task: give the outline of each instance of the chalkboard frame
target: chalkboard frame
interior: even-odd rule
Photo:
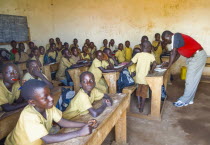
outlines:
[[[31,28],[27,27],[28,29],[28,39],[30,40],[24,41],[18,41],[14,40],[18,43],[29,43],[31,40],[30,29]],[[6,42],[4,43],[0,42],[0,45],[9,45],[10,43],[11,42]],[[15,16],[19,16],[20,15],[12,15],[4,14],[0,14],[1,15]],[[22,17],[26,17],[27,20],[27,16],[21,16]],[[28,26],[28,22],[27,25]]]

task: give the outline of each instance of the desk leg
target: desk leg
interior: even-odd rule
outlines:
[[[126,143],[127,137],[127,131],[126,127],[127,129],[126,116],[126,109],[123,114],[122,112],[122,114],[120,118],[116,124],[115,127],[115,138],[117,143],[121,144]]]
[[[160,119],[161,117],[161,113],[160,115],[161,111],[161,89],[163,82],[163,77],[161,77],[154,79],[151,77],[146,78],[146,79],[152,91],[151,107],[151,117],[155,118],[156,119]]]

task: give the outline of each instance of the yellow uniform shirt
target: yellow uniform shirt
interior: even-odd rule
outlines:
[[[154,51],[154,53],[157,64],[160,64],[161,63],[160,56],[162,53],[162,48],[161,44],[160,44],[157,49],[158,50]],[[157,46],[159,42],[157,41],[153,41],[152,45],[155,47],[157,47]]]
[[[24,62],[28,60],[29,58],[27,53],[23,52],[21,52],[21,57],[18,52],[17,54],[16,52],[15,57],[15,61],[18,62]]]
[[[7,137],[5,143],[5,145],[42,145],[43,143],[44,142],[40,139],[43,137],[49,134],[49,132],[52,126],[52,123],[53,121],[58,122],[61,120],[62,116],[62,112],[53,106],[51,109],[46,109],[46,115],[47,119],[44,118],[33,106],[29,105],[27,105],[21,113],[18,121],[15,128],[13,130]]]
[[[54,50],[53,52],[49,52],[48,55],[48,57],[50,57],[54,59],[56,59],[56,52]]]
[[[56,59],[56,62],[60,62],[60,60],[62,57],[62,52],[61,54],[62,51],[63,50],[59,51],[57,51],[58,55]]]
[[[81,52],[81,58],[86,60],[90,60],[90,55],[88,53],[85,57],[83,52],[82,54]]]
[[[73,44],[71,44],[70,46],[70,50],[72,47],[76,47],[79,48],[79,47],[78,43],[76,46]]]
[[[92,91],[91,92],[89,97],[88,94],[86,94],[82,88],[81,88],[77,94],[71,101],[69,105],[65,111],[63,113],[63,118],[67,119],[71,119],[77,116],[86,114],[88,113],[88,109],[92,108],[92,104],[94,101],[101,100],[103,98],[104,94],[103,92],[102,94],[102,92],[95,88],[94,87]]]
[[[29,47],[26,52],[28,55],[31,54],[31,49]]]
[[[3,80],[0,80],[0,111],[2,111],[1,105],[9,103],[10,104],[11,104],[16,100],[19,98],[20,94],[20,89],[19,91],[20,85],[18,80],[15,84],[13,84],[11,93],[6,87],[3,82]]]
[[[80,55],[77,56],[77,57],[73,55],[72,54],[71,58],[75,65],[80,59]]]
[[[136,71],[136,64],[132,64],[132,65],[128,67],[128,72],[129,70],[130,74]]]
[[[39,60],[42,66],[43,66],[44,60],[44,55],[40,55],[39,58]],[[36,60],[35,56],[34,56],[30,59],[32,60]]]
[[[116,58],[117,58],[119,63],[125,62],[125,54],[124,50],[118,50],[115,54]]]
[[[94,54],[97,49],[95,46],[92,50],[92,48],[88,48],[88,51],[92,54]]]
[[[50,48],[50,44],[47,44],[46,46],[46,50],[48,50]]]
[[[147,85],[147,83],[145,79],[145,78],[147,75],[150,69],[150,67],[151,63],[155,61],[155,59],[154,55],[150,54],[151,53],[142,52],[141,53],[137,53],[132,59],[131,61],[134,63],[136,63],[136,83],[140,84],[144,84]]]
[[[59,64],[59,68],[56,74],[56,79],[59,80],[65,80],[66,79],[65,72],[66,68],[71,67],[72,64],[75,64],[73,60],[71,59],[68,60],[67,58],[63,57],[62,57]]]
[[[133,52],[132,48],[128,47],[130,48],[125,47],[124,49],[125,55],[125,60],[126,62],[130,62],[132,57],[132,52]]]
[[[92,64],[89,69],[90,72],[93,73],[94,77],[95,77],[96,87],[98,89],[104,93],[107,93],[108,89],[108,87],[105,81],[102,77],[102,72],[99,68],[99,67],[103,67],[102,64],[101,60],[100,62],[97,58],[95,58],[92,63]]]
[[[102,67],[106,69],[107,69],[107,66],[109,66],[109,62],[104,60],[102,62]],[[109,58],[109,60],[114,66],[114,62],[113,59]]]

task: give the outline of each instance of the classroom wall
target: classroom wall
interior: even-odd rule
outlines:
[[[31,32],[31,39],[38,45],[46,45],[50,37],[55,37],[59,36],[63,42],[67,42],[71,43],[74,38],[78,38],[80,47],[84,44],[85,39],[88,38],[92,41],[94,41],[98,48],[102,46],[102,40],[106,38],[109,40],[113,38],[117,44],[130,39],[132,47],[140,42],[140,40],[143,35],[147,35],[151,41],[154,40],[154,33],[158,32],[161,33],[167,29],[173,32],[181,32],[191,36],[200,42],[210,56],[209,42],[210,38],[210,20],[208,16],[210,9],[210,0],[130,0],[29,0],[0,0],[0,13],[7,14],[11,14],[27,16],[29,25]],[[175,73],[179,72],[180,66],[184,65],[185,60],[183,57],[175,68]]]

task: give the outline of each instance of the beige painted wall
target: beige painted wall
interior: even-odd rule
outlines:
[[[109,41],[111,38],[115,39],[116,44],[130,40],[132,46],[139,43],[140,40],[143,35],[147,35],[152,42],[155,33],[157,32],[161,33],[167,29],[173,32],[181,32],[189,35],[198,40],[210,56],[210,40],[210,21],[209,17],[210,9],[210,0],[0,0],[0,14],[10,14],[26,16],[28,17],[28,21],[31,32],[31,39],[38,45],[46,45],[50,37],[55,37],[59,36],[64,43],[66,41],[71,43],[74,38],[78,38],[81,47],[87,37],[99,47],[102,45],[102,40],[106,37]],[[180,61],[177,66],[182,65],[183,61]],[[179,73],[179,67],[176,69]]]

